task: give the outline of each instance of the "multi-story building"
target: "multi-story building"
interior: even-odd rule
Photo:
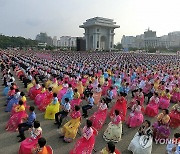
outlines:
[[[160,43],[159,45],[159,39],[156,35],[156,31],[153,31],[148,29],[148,30],[144,32],[144,47],[147,48],[154,48],[159,47]]]
[[[153,31],[149,29],[148,30],[143,33],[145,34],[137,35],[136,37],[132,36],[125,36],[124,34],[121,40],[121,43],[124,49],[125,48],[135,48],[142,49],[157,48],[161,47],[165,48],[176,47],[180,47],[180,31],[179,31],[168,33],[168,35],[164,35],[160,37],[157,37],[156,35],[156,31]]]
[[[173,47],[180,47],[180,31],[176,31],[174,32],[168,33],[168,37],[170,42],[170,46]]]
[[[132,36],[127,36],[123,35],[121,42],[123,48],[135,48],[136,46],[136,37]]]
[[[77,38],[75,37],[67,36],[63,36],[59,38],[61,39],[57,41],[59,42],[57,43],[58,47],[67,48],[76,48],[76,42]]]
[[[57,36],[54,36],[53,39],[53,46],[57,46]]]

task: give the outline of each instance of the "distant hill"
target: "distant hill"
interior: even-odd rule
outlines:
[[[0,48],[5,49],[10,47],[14,48],[19,47],[19,48],[28,47],[33,47],[37,46],[38,42],[39,41],[28,39],[26,39],[22,37],[12,37],[1,35],[0,36]]]

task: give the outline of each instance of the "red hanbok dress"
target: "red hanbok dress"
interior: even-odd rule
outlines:
[[[101,103],[98,109],[98,111],[97,111],[88,119],[92,121],[92,126],[98,131],[101,129],[106,119],[107,115],[107,105],[102,103]]]
[[[120,97],[122,98],[118,99],[114,106],[112,108],[110,112],[110,117],[114,116],[114,111],[117,110],[118,110],[121,117],[121,120],[124,121],[126,117],[127,109],[127,102],[125,98],[126,97]]]
[[[170,121],[170,127],[175,128],[176,128],[180,127],[180,105],[179,104],[175,104],[172,108],[172,110],[169,115],[171,120]]]

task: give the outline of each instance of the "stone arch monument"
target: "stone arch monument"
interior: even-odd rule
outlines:
[[[104,50],[106,51],[110,51],[114,49],[114,34],[115,36],[114,30],[115,28],[119,28],[120,26],[115,24],[117,23],[115,22],[111,19],[104,18],[100,17],[96,17],[86,20],[87,21],[83,23],[83,25],[78,26],[85,29],[85,33],[84,33],[86,41],[86,50],[91,50],[95,51],[96,50],[100,51]]]

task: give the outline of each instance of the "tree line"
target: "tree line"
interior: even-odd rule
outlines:
[[[39,44],[38,43],[36,40],[26,39],[22,37],[17,37],[11,36],[13,37],[2,35],[0,35],[0,47],[1,49],[14,48],[18,48],[16,47],[22,48],[35,47]]]

